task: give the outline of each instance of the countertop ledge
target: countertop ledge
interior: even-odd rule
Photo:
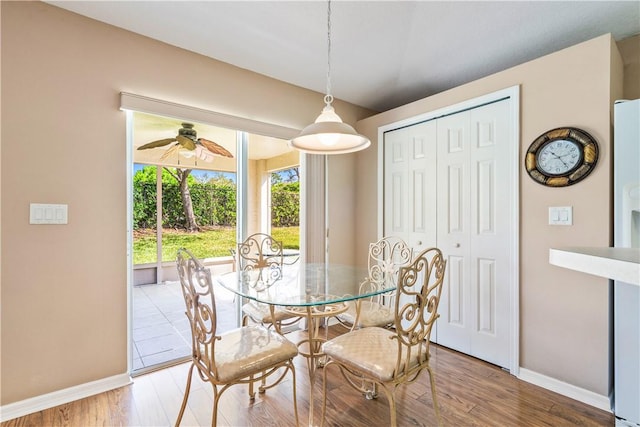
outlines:
[[[640,248],[598,247],[568,247],[564,248],[551,248],[549,252],[549,260],[550,264],[594,275],[624,282],[640,286]]]

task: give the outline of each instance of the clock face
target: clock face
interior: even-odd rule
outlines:
[[[544,173],[550,175],[559,176],[564,175],[575,169],[580,163],[582,159],[582,151],[578,143],[568,140],[561,139],[551,141],[539,149],[537,156],[537,167]]]

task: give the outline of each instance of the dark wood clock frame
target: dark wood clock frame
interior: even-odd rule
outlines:
[[[530,177],[539,184],[551,187],[563,187],[575,184],[588,176],[594,168],[597,162],[599,154],[598,145],[594,138],[589,134],[583,130],[571,127],[564,127],[551,130],[542,134],[532,142],[527,151],[525,158],[525,167]],[[571,169],[565,173],[557,175],[547,173],[538,166],[538,155],[541,149],[550,143],[558,140],[566,140],[571,141],[577,144],[581,153],[580,161]]]

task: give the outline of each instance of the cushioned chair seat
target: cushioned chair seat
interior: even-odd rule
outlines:
[[[242,378],[292,358],[299,354],[296,345],[277,333],[262,326],[257,325],[243,327],[221,335],[215,346],[215,357],[219,381],[227,382]]]
[[[376,327],[369,327],[355,330],[347,334],[339,336],[323,344],[322,351],[332,359],[347,367],[384,382],[392,380],[396,372],[396,367],[398,360],[398,341],[392,338],[397,336],[396,332],[387,329]],[[418,365],[418,353],[412,356],[409,369]]]
[[[337,316],[339,320],[347,324],[353,325],[357,328],[371,327],[376,326],[383,327],[394,323],[395,315],[394,309],[372,301],[364,300],[361,302],[360,315],[356,325],[356,304],[353,302],[349,302],[349,307],[347,311]]]
[[[298,317],[286,311],[281,307],[276,307],[274,310],[274,319],[272,319],[269,307],[265,305],[252,302],[250,302],[243,305],[242,310],[245,315],[257,322],[267,324],[282,321],[296,317]]]

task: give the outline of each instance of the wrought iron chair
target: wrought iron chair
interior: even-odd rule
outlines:
[[[440,418],[436,395],[434,374],[429,364],[430,356],[430,335],[434,323],[439,316],[438,309],[445,273],[446,263],[440,250],[435,247],[423,251],[408,265],[400,268],[395,298],[395,310],[394,329],[371,327],[353,330],[324,343],[321,350],[328,357],[324,369],[322,425],[325,419],[327,399],[327,372],[333,366],[337,366],[348,383],[366,396],[379,388],[384,391],[390,406],[390,426],[397,426],[395,392],[399,385],[415,381],[423,370],[427,370],[429,374],[433,403],[438,424],[440,424]],[[376,385],[373,389],[369,387],[372,383]]]
[[[187,249],[179,249],[177,256],[177,267],[192,335],[192,361],[189,371],[183,401],[176,422],[177,427],[181,422],[188,400],[194,367],[202,380],[211,384],[213,389],[213,403],[212,426],[217,425],[217,411],[220,397],[231,386],[237,384],[248,384],[250,400],[256,399],[252,384],[274,374],[278,379],[268,387],[278,385],[290,371],[292,377],[294,410],[297,426],[298,422],[295,371],[293,359],[298,353],[296,345],[279,334],[260,325],[244,326],[222,334],[216,333],[216,307],[210,272]]]
[[[235,255],[237,259],[237,270],[240,274],[254,272],[258,274],[251,275],[257,289],[269,287],[272,282],[282,278],[283,258],[284,260],[282,243],[276,240],[272,236],[262,233],[257,233],[250,236],[243,242],[239,243]],[[272,307],[252,301],[243,304],[242,309],[243,314],[242,321],[243,326],[249,325],[249,320],[267,326],[273,326],[277,332],[282,333],[282,326],[287,326],[296,323],[300,318],[280,307]]]
[[[408,265],[411,261],[413,252],[406,242],[396,236],[391,236],[382,238],[369,246],[368,269],[368,279],[361,284],[360,294],[365,293],[370,290],[393,288],[397,282],[400,267]],[[351,329],[374,326],[385,327],[393,325],[395,317],[393,303],[394,291],[373,296],[369,299],[365,299],[350,303],[347,311],[336,316],[341,325]]]

